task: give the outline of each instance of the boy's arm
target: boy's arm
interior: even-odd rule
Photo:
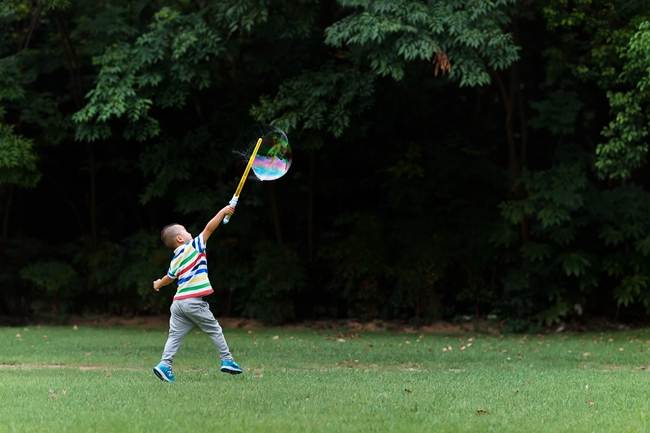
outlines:
[[[153,282],[153,286],[154,290],[159,291],[161,287],[168,285],[174,281],[172,278],[167,275],[164,276],[164,277]]]
[[[236,209],[234,207],[229,205],[220,210],[207,224],[205,228],[202,233],[203,237],[203,243],[206,243],[208,239],[213,232],[221,222],[226,215],[232,215]]]

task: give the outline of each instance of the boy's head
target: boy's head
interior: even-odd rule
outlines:
[[[166,226],[162,229],[161,234],[161,238],[166,247],[172,250],[174,250],[179,246],[189,242],[192,238],[191,234],[187,232],[184,226],[174,223]]]

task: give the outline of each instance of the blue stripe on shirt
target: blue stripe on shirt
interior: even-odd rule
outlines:
[[[183,278],[178,280],[178,283],[179,285],[184,283],[188,281],[195,276],[200,274],[207,273],[207,268],[203,268],[205,269],[200,269],[193,273],[188,277]]]

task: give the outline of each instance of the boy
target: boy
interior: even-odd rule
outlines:
[[[205,248],[208,239],[226,215],[233,215],[235,207],[227,206],[222,209],[210,220],[201,234],[195,238],[180,224],[171,224],[164,227],[161,233],[161,239],[167,247],[175,252],[166,276],[153,282],[153,288],[157,291],[178,277],[178,288],[170,309],[171,313],[169,334],[160,363],[152,370],[162,381],[175,382],[172,367],[173,359],[187,333],[196,326],[208,334],[215,344],[222,360],[221,371],[233,374],[242,374],[242,368],[234,362],[219,324],[209,309],[209,304],[201,299],[213,292],[208,278]]]

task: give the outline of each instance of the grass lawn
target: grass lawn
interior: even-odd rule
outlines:
[[[176,384],[163,383],[150,371],[160,357],[166,338],[166,329],[67,327],[32,327],[24,328],[0,328],[0,432],[205,432],[457,432],[650,432],[650,330],[572,335],[509,335],[467,334],[463,335],[401,334],[390,332],[361,332],[279,329],[225,329],[225,335],[237,362],[246,370],[238,377],[220,373],[217,352],[206,334],[190,332],[174,361]]]

